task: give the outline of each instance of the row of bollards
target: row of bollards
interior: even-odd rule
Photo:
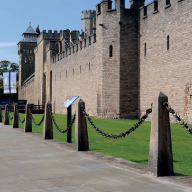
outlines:
[[[84,101],[80,99],[78,105],[77,113],[76,115],[75,134],[75,149],[78,151],[85,151],[89,150],[88,136],[86,119],[83,113],[81,106],[85,106],[85,105]],[[53,129],[52,120],[50,112],[51,107],[52,109],[52,104],[49,102],[47,102],[45,106],[45,114],[43,130],[43,139],[53,139]],[[25,113],[25,117],[24,132],[32,132],[32,120],[30,114],[30,104],[27,104],[26,107]],[[14,107],[13,120],[13,128],[17,128],[19,127],[18,114],[17,110],[18,106],[17,102]],[[8,105],[5,106],[4,125],[9,125],[9,110]],[[0,106],[0,122],[2,122],[2,111]]]
[[[173,163],[172,148],[171,139],[170,124],[169,115],[168,111],[164,105],[163,107],[163,102],[168,102],[168,97],[161,92],[156,96],[154,97],[153,102],[152,117],[151,126],[150,147],[149,154],[148,173],[157,176],[169,176],[174,174],[173,169]],[[75,147],[76,151],[84,151],[89,150],[88,134],[87,129],[87,124],[85,115],[82,110],[82,106],[85,107],[84,101],[80,99],[78,103],[77,110],[75,126]],[[47,102],[45,106],[45,114],[43,130],[43,139],[53,139],[53,131],[52,120],[51,115],[49,110],[52,106],[50,102]],[[25,119],[24,132],[32,132],[32,120],[30,114],[29,107],[30,109],[30,104],[26,105]],[[13,128],[18,128],[18,115],[16,109],[16,103],[14,107],[13,124]],[[4,124],[7,125],[9,124],[8,105],[6,105],[5,109]],[[2,122],[2,112],[0,108],[0,122]]]

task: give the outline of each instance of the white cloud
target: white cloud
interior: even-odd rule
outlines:
[[[12,47],[17,46],[17,43],[19,42],[0,42],[0,47]]]

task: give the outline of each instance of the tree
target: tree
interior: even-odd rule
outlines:
[[[12,62],[6,60],[2,60],[1,62],[0,60],[0,99],[8,99],[9,97],[9,95],[7,94],[3,94],[3,72],[17,72],[19,71],[19,68],[18,64],[14,63],[10,63]],[[18,93],[16,94],[12,94],[11,97],[13,99],[17,99],[18,97]],[[18,78],[18,73],[17,74],[17,80]],[[18,86],[18,83],[17,84]]]
[[[19,71],[19,67],[18,64],[14,63],[9,62],[11,61],[2,60],[1,62],[0,60],[0,78],[3,78],[3,72],[18,72]]]

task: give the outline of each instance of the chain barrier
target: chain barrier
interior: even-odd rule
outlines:
[[[55,119],[52,112],[51,108],[48,106],[48,107],[50,114],[52,120],[57,130],[61,133],[65,133],[70,129],[71,129],[72,126],[75,121],[76,115],[76,113],[75,113],[73,118],[70,124],[65,130],[61,130],[56,123]]]
[[[11,120],[13,120],[13,115],[11,118],[8,111],[8,118]]]
[[[148,116],[152,111],[152,105],[154,104],[151,104],[151,108],[150,108],[146,110],[146,114],[142,116],[140,120],[130,129],[125,132],[123,132],[117,135],[110,134],[106,133],[95,126],[95,124],[94,124],[89,116],[89,114],[87,114],[84,107],[82,106],[81,105],[82,109],[82,110],[85,115],[85,116],[88,120],[92,127],[99,133],[103,136],[109,139],[110,138],[111,138],[115,139],[124,137],[134,131],[145,121]]]
[[[16,107],[16,111],[18,118],[21,124],[22,122],[22,125],[25,121],[25,116],[23,121],[21,121],[19,114],[17,104],[15,107]]]
[[[188,126],[188,124],[184,122],[184,120],[180,118],[181,117],[177,114],[179,113],[177,113],[173,110],[168,102],[163,102],[163,106],[167,106],[166,107],[169,112],[170,113],[174,116],[172,117],[176,117],[175,118],[179,123],[179,124],[183,125],[182,128],[186,128],[184,129],[190,133],[188,134],[192,134],[192,128]]]
[[[45,114],[43,114],[43,116],[40,122],[38,123],[37,124],[32,114],[30,107],[29,106],[29,110],[30,116],[33,122],[36,126],[40,126],[44,120]]]

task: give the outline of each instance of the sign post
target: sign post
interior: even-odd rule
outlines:
[[[68,128],[71,122],[71,107],[72,109],[71,104],[67,109],[67,126]],[[70,143],[71,143],[71,130],[70,128],[67,132],[67,142]]]
[[[64,102],[60,108],[67,108],[67,126],[68,128],[71,123],[71,119],[72,105],[71,107],[72,103],[80,96],[73,96],[71,97]],[[71,127],[67,132],[67,142],[70,143],[71,143],[71,134],[72,136],[71,131]]]

